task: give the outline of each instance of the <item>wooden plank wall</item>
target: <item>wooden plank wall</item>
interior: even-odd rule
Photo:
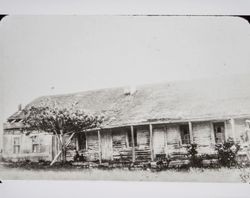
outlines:
[[[235,141],[241,143],[247,142],[246,141],[248,137],[246,130],[246,118],[237,118],[239,119],[234,119],[234,128],[235,126],[234,135],[233,133],[232,124],[232,120],[229,120],[225,121],[225,129],[228,137],[234,138],[235,136]]]
[[[145,126],[141,127],[137,127],[136,134],[137,132],[137,147],[141,149],[144,148],[148,148],[150,144],[150,141],[149,136],[150,138],[149,130],[149,126]]]
[[[179,127],[179,125],[175,124],[171,124],[167,125],[167,133],[166,137],[167,141],[167,149],[168,153],[170,153],[174,152],[178,149],[180,148],[181,141],[181,137]]]
[[[151,159],[150,142],[150,137],[149,126],[139,126],[135,129],[137,136],[136,134],[137,144],[135,150],[135,161],[150,161]]]
[[[20,148],[20,153],[32,153],[32,141],[31,136],[27,136],[22,134],[18,137],[22,138],[20,140],[21,147]],[[42,148],[42,151],[40,152],[44,152],[46,151],[45,149],[47,148],[44,148],[44,145],[40,145],[40,148]],[[43,136],[42,134],[39,138],[39,134],[36,134],[41,142],[41,138],[43,138]]]
[[[116,130],[112,130],[112,141],[114,153],[115,152],[125,149],[127,146],[127,135],[126,131],[125,131],[121,129],[120,130],[118,129],[114,129]]]
[[[247,125],[246,127],[246,119],[235,119],[235,133],[236,141],[237,141],[241,143],[246,143],[249,138],[246,129]]]
[[[119,129],[113,129],[112,132],[112,136],[113,154],[113,158],[116,162],[117,161],[123,162],[132,161],[132,148],[128,147],[128,139],[127,135],[128,131],[126,129],[122,128],[117,128]]]
[[[11,134],[4,134],[3,137],[3,155],[6,156],[11,156],[13,153],[13,135]]]
[[[93,131],[91,132],[87,132],[86,135],[87,146],[87,150],[85,154],[86,154],[87,161],[98,161],[99,159],[99,151],[98,136],[97,131]]]
[[[212,122],[194,122],[193,124],[192,122],[193,129],[193,133],[194,143],[198,144],[198,152],[201,154],[205,154],[205,153],[209,154],[210,153],[215,153],[213,145],[212,147],[214,141],[214,137],[211,137],[214,135],[213,126],[211,123]]]
[[[43,133],[39,133],[35,132],[28,135],[24,134],[17,130],[12,130],[14,131],[7,134],[7,133],[3,135],[3,158],[8,161],[8,160],[13,161],[22,161],[26,160],[35,161],[43,160],[48,161],[52,159],[52,144],[51,146],[53,136],[50,134]],[[38,152],[32,152],[32,141],[31,136],[33,135],[37,135],[39,143],[40,143]],[[13,149],[14,145],[13,146],[14,137],[19,137],[20,139],[20,153],[13,153]]]
[[[39,140],[38,140],[40,144],[40,152],[43,153],[50,153],[51,155],[51,143],[52,135],[43,135],[43,137],[41,133],[40,135],[38,135]]]
[[[77,136],[75,135],[71,140],[67,148],[67,150],[66,157],[67,161],[73,161],[75,154],[75,150],[77,147]],[[71,135],[72,134],[68,135],[65,137],[65,142],[68,142]]]
[[[223,123],[225,123],[225,137],[226,139],[230,137],[231,138],[235,137],[234,136],[233,133],[231,120],[227,120]],[[235,127],[236,129],[236,124]]]
[[[194,122],[196,123],[192,123],[193,129],[193,134],[194,142],[198,144],[199,145],[205,146],[209,146],[211,143],[211,127],[210,122]]]
[[[33,160],[42,159],[39,155],[43,155],[46,160],[51,159],[59,152],[58,141],[55,136],[43,134],[37,134],[39,137],[41,146],[40,149],[40,153],[32,153],[32,145],[30,137],[20,133],[19,131],[13,131],[3,136],[4,141],[3,144],[4,150],[3,155],[15,158],[19,157]],[[100,134],[101,138],[101,152],[102,160],[132,161],[132,148],[128,141],[128,133],[130,133],[130,127],[125,128],[119,128],[115,129],[101,130]],[[165,125],[153,125],[153,149],[154,157],[158,154],[165,154],[177,153],[181,150],[187,150],[181,144],[180,124],[167,124]],[[203,122],[192,122],[192,129],[194,142],[198,144],[200,153],[210,153],[214,148],[214,134],[212,121],[207,121]],[[149,161],[151,153],[150,150],[150,140],[149,125],[143,126],[134,126],[134,131],[136,134],[136,140],[137,144],[135,147],[135,161]],[[99,161],[99,147],[97,130],[96,131],[86,133],[87,150],[85,154],[87,161]],[[250,139],[246,132],[246,128],[245,119],[234,119],[235,135],[237,141],[243,143]],[[17,135],[21,137],[21,153],[18,155],[13,153],[13,137]],[[225,130],[228,137],[232,137],[232,125],[229,119],[225,121]],[[70,144],[69,155],[71,161],[72,159],[72,153],[76,146],[76,139],[74,138]]]

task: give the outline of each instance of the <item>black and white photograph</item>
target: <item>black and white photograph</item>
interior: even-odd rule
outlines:
[[[250,178],[250,24],[246,18],[238,16],[186,16],[112,15],[6,15],[0,22],[0,78],[1,104],[0,123],[0,180],[91,180],[185,182],[250,183]]]

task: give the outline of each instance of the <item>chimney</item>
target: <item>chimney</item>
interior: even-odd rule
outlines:
[[[21,111],[22,109],[22,104],[19,104],[18,107],[18,111]]]
[[[132,95],[137,91],[135,86],[131,86],[125,89],[124,90],[124,95]]]

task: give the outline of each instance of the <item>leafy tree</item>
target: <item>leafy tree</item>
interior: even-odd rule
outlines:
[[[63,162],[66,162],[66,158],[67,144],[65,140],[66,135],[72,134],[72,138],[74,133],[83,131],[89,129],[98,127],[103,121],[103,116],[98,116],[90,114],[85,113],[83,110],[70,108],[71,109],[61,108],[53,107],[55,108],[47,107],[35,107],[33,106],[24,110],[25,117],[23,121],[25,125],[27,130],[31,131],[36,130],[41,131],[45,131],[54,134],[58,139],[60,143],[61,147],[61,151],[57,157],[62,153]]]
[[[190,165],[193,167],[199,167],[203,166],[200,164],[202,164],[202,160],[201,156],[198,155],[198,153],[197,149],[198,145],[195,143],[190,144],[187,148],[188,154],[188,155],[190,159]]]
[[[229,138],[226,142],[219,144],[217,144],[215,149],[217,150],[218,154],[219,161],[222,166],[226,166],[228,167],[235,166],[237,163],[236,157],[238,152],[240,148],[240,145],[233,140],[234,139]]]

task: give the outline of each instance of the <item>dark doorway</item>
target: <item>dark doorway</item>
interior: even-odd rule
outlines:
[[[215,143],[221,143],[225,142],[225,123],[223,122],[216,122],[218,123],[213,123],[214,132],[215,138]]]

